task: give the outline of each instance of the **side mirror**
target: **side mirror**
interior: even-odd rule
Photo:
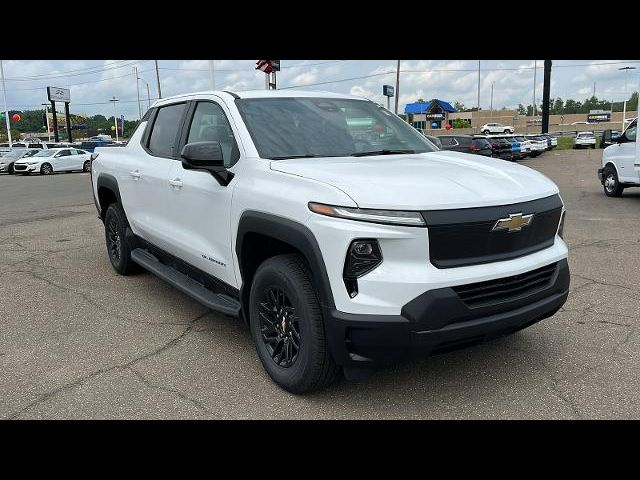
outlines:
[[[185,144],[181,152],[182,161],[184,168],[200,168],[204,169],[219,168],[224,168],[223,154],[219,141],[207,141],[205,142],[196,142]]]
[[[601,138],[601,148],[605,148],[607,146],[612,145],[612,130],[609,129],[604,131]]]
[[[221,186],[227,186],[233,177],[233,173],[227,170],[224,165],[223,155],[220,143],[217,141],[207,141],[205,142],[195,142],[186,144],[181,151],[182,163],[184,169],[202,169],[210,172]]]

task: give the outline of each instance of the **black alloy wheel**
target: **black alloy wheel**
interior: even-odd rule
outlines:
[[[286,293],[277,286],[271,286],[263,291],[260,307],[260,328],[262,339],[269,354],[276,365],[287,368],[292,366],[296,362],[300,348],[300,329],[299,318],[296,314],[296,310]]]
[[[45,163],[41,166],[40,173],[43,175],[50,175],[53,173],[53,169],[51,165],[49,163]]]

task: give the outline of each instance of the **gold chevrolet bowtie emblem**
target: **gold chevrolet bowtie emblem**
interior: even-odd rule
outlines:
[[[523,227],[529,226],[533,219],[534,214],[523,215],[521,212],[517,214],[510,214],[509,218],[499,219],[493,227],[492,231],[497,231],[508,230],[509,233],[521,231]]]

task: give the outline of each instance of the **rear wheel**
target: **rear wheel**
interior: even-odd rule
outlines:
[[[50,163],[45,163],[41,166],[40,170],[40,174],[43,175],[50,175],[53,173],[53,169]]]
[[[121,275],[127,275],[137,272],[140,268],[131,258],[131,250],[126,238],[126,230],[129,225],[124,211],[119,203],[112,203],[108,208],[105,217],[105,237],[108,255],[114,269]]]
[[[90,160],[86,160],[83,165],[83,172],[89,172],[91,168],[91,164]]]
[[[611,197],[619,197],[622,195],[624,188],[619,182],[616,170],[612,167],[609,164],[604,170],[603,174],[604,178],[603,186],[605,195]]]
[[[253,280],[250,293],[250,324],[258,355],[265,369],[274,382],[287,391],[294,393],[302,393],[324,388],[336,380],[341,368],[336,365],[329,350],[320,305],[310,272],[303,258],[295,253],[270,258],[260,265]]]

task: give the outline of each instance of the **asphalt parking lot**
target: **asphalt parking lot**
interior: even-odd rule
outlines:
[[[280,390],[268,378],[257,358],[249,331],[237,320],[212,312],[148,273],[122,278],[113,271],[105,252],[103,228],[95,213],[88,174],[60,174],[47,177],[0,176],[0,418],[97,419],[144,418],[211,418],[314,419],[319,418],[502,419],[640,418],[640,189],[626,191],[622,198],[606,198],[595,176],[602,150],[553,151],[523,162],[557,181],[568,210],[564,236],[570,247],[571,291],[568,302],[558,314],[512,336],[472,348],[398,364],[359,382],[342,381],[323,392],[298,397]]]

